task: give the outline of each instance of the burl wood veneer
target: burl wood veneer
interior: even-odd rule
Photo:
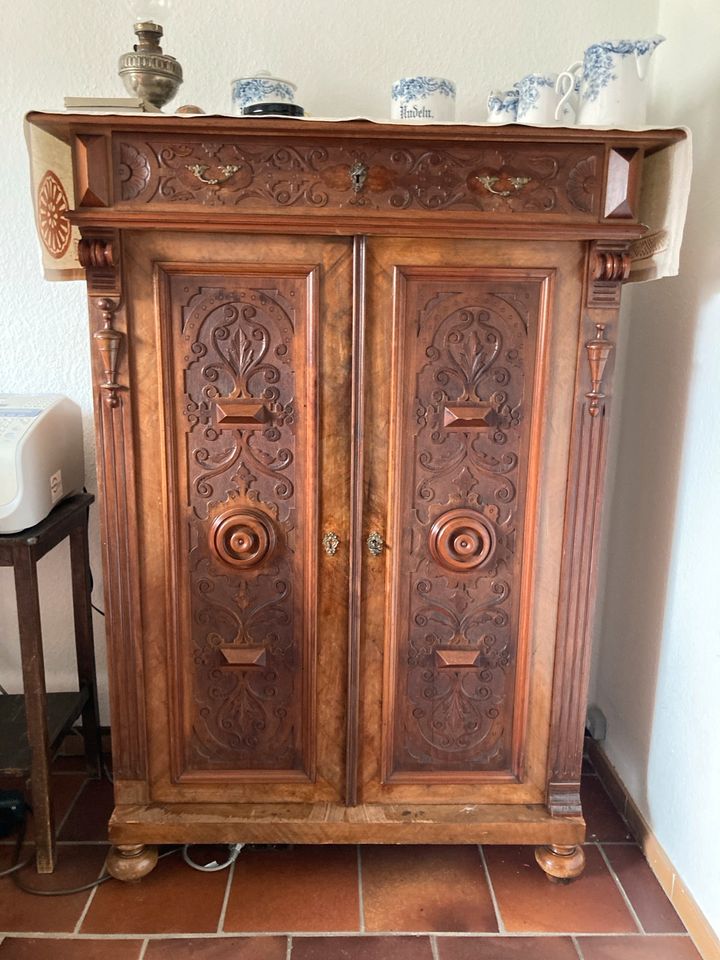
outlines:
[[[32,120],[70,143],[74,152],[76,208],[69,217],[79,227],[90,300],[111,677],[116,808],[110,824],[112,874],[126,880],[147,874],[157,858],[145,845],[201,842],[534,843],[540,866],[554,879],[570,880],[582,871],[581,752],[611,376],[620,288],[629,268],[628,244],[645,232],[637,217],[643,158],[684,135],[675,131],[631,133],[520,128],[411,127],[289,121],[33,115]]]

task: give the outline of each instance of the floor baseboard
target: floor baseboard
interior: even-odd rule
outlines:
[[[631,831],[638,841],[653,872],[682,920],[703,960],[720,960],[720,939],[689,892],[667,854],[626,788],[619,774],[598,743],[590,740],[588,744],[588,751],[594,767],[615,805],[625,818]]]

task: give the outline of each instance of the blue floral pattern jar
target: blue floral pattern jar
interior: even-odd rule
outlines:
[[[391,119],[409,122],[453,121],[454,117],[456,86],[452,81],[443,78],[426,76],[402,78],[393,83],[391,94]]]
[[[274,77],[265,72],[258,72],[256,75],[237,79],[232,82],[232,96],[233,112],[242,116],[243,109],[254,104],[271,102],[276,103],[284,102],[293,104],[296,86],[291,82]]]

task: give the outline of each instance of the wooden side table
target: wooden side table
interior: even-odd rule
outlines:
[[[40,524],[16,534],[0,535],[0,566],[12,566],[14,570],[24,695],[0,695],[0,772],[23,777],[29,772],[31,778],[36,850],[36,864],[38,873],[52,873],[55,865],[55,828],[50,782],[50,769],[52,758],[75,721],[81,715],[86,761],[90,776],[99,778],[101,774],[101,751],[91,604],[91,582],[88,545],[88,526],[89,508],[95,498],[89,494],[80,494],[63,501]],[[67,537],[70,539],[72,590],[79,689],[75,692],[46,693],[37,572],[37,561]]]

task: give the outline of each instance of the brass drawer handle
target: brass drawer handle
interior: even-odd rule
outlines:
[[[322,544],[327,555],[330,556],[334,556],[340,543],[340,540],[337,534],[333,531],[327,531],[322,538]]]
[[[382,553],[385,546],[385,541],[381,534],[377,531],[373,531],[367,538],[367,546],[371,555],[377,557]]]
[[[487,191],[495,195],[503,197],[509,196],[514,192],[518,192],[533,178],[527,177],[501,177],[492,175],[478,177],[478,181],[484,186]],[[494,189],[494,185],[500,180],[511,183],[513,190],[498,190]]]
[[[217,167],[223,176],[216,178],[204,176],[206,172],[209,168],[208,165],[202,164],[192,164],[185,167],[199,180],[203,183],[209,185],[219,185],[227,181],[236,173],[240,170],[240,167],[232,164]]]

